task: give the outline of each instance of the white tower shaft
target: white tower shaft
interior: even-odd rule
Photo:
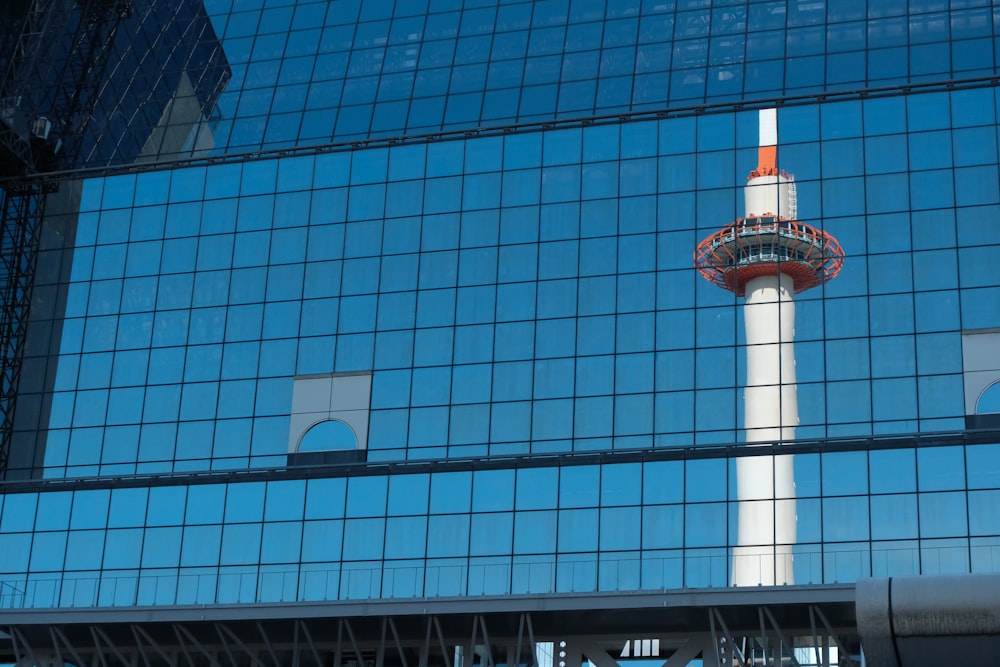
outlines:
[[[744,189],[747,214],[749,216],[751,211],[757,216],[768,214],[791,220],[795,217],[791,197],[791,187],[794,183],[788,176],[780,175],[763,175],[750,179]]]
[[[747,345],[747,383],[745,389],[745,428],[747,442],[778,442],[793,439],[798,421],[794,352],[794,320],[793,279],[786,275],[756,277],[746,285],[746,303],[744,310]],[[745,456],[737,459],[738,538],[733,557],[733,584],[739,586],[794,584],[792,548],[796,538],[795,487],[792,455],[778,456]]]
[[[798,417],[794,349],[794,281],[790,276],[779,273],[752,278],[745,286],[744,316],[747,348],[747,381],[745,389],[745,430],[747,442],[782,442],[794,438]],[[796,520],[793,457],[787,456],[745,456],[737,459],[738,538],[733,557],[732,581],[735,586],[780,585],[794,583],[792,547],[796,539]],[[778,174],[775,167],[776,121],[774,110],[761,110],[760,115],[760,163],[755,177],[750,180],[744,190],[747,217],[758,217],[767,214],[791,218],[790,179]]]

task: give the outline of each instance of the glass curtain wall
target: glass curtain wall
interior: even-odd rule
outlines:
[[[15,445],[36,453],[34,468],[16,470],[0,496],[0,606],[48,607],[653,590],[730,585],[736,539],[735,458],[754,454],[743,442],[746,343],[741,299],[701,279],[691,257],[699,241],[742,215],[743,183],[757,163],[759,108],[777,107],[778,166],[795,175],[798,219],[839,239],[847,257],[837,280],[797,296],[795,343],[799,416],[794,472],[796,520],[795,584],[850,582],[862,575],[997,571],[1000,528],[992,511],[1000,495],[1000,454],[988,433],[965,432],[968,424],[997,427],[994,397],[1000,308],[1000,188],[994,18],[985,1],[753,2],[547,0],[542,2],[207,0],[204,8],[226,56],[201,54],[227,72],[207,93],[166,65],[180,92],[157,121],[159,159],[194,158],[84,174],[79,212],[48,221],[39,255],[33,310],[18,401]],[[307,447],[325,438],[374,465],[311,470],[292,456],[315,413],[328,416]]]
[[[7,494],[0,509],[0,602],[5,607],[160,605],[664,590],[730,586],[738,513],[734,459],[702,454],[706,458],[646,457],[603,463],[580,458],[542,467],[523,461],[517,466],[472,470],[455,467],[431,473],[357,474],[346,477],[215,482],[186,486],[177,482],[118,489],[111,483],[74,490]],[[968,444],[795,454],[796,497],[776,500],[796,505],[797,541],[792,547],[795,584],[848,583],[860,576],[993,572],[1000,568],[1000,526],[994,510],[1000,495],[1000,444]]]
[[[54,249],[39,260],[65,263],[36,289],[67,296],[57,347],[32,350],[34,368],[54,382],[20,399],[38,407],[32,428],[45,436],[45,473],[48,477],[278,466],[286,455],[295,378],[314,374],[371,373],[369,460],[426,459],[736,442],[741,439],[745,341],[738,298],[698,278],[691,255],[699,239],[736,218],[744,174],[756,163],[756,111],[533,132],[127,175],[87,181],[72,254]],[[978,89],[784,108],[779,113],[780,162],[796,172],[799,218],[837,236],[847,255],[840,277],[797,298],[796,345],[801,439],[964,429],[962,332],[1000,326],[1000,281],[989,267],[1000,243],[995,222],[999,204],[994,90]]]

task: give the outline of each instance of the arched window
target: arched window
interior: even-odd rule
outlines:
[[[987,414],[996,414],[1000,413],[1000,380],[991,385],[981,394],[976,406],[976,414],[982,415]]]
[[[346,423],[336,420],[327,420],[318,423],[311,427],[303,436],[299,444],[298,452],[314,452],[354,450],[358,447],[356,434]]]

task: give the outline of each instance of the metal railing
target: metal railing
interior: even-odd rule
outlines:
[[[32,575],[0,575],[0,609],[248,604],[349,600],[405,599],[605,592],[663,591],[731,586],[732,554],[681,554],[673,556],[604,558],[593,555],[570,555],[554,560],[550,557],[487,557],[449,564],[417,563],[394,565],[344,563],[336,567],[305,564],[284,566],[239,566],[93,574],[68,572],[60,576]],[[971,572],[1000,572],[1000,545],[841,550],[795,550],[795,585],[851,583],[861,576],[877,576]],[[771,564],[774,558],[747,556]]]

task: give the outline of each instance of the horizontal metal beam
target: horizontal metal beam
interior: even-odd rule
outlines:
[[[861,438],[852,437],[800,440],[783,444],[769,443],[733,443],[729,444],[625,449],[594,452],[571,452],[476,458],[333,464],[239,470],[120,475],[100,477],[33,479],[0,482],[0,493],[10,493],[153,487],[305,479],[508,469],[573,466],[639,462],[674,461],[820,453],[992,444],[1000,440],[1000,428],[991,430],[872,436]]]
[[[174,622],[330,618],[397,617],[405,616],[532,613],[534,619],[549,613],[572,612],[602,613],[629,610],[670,610],[794,605],[855,605],[855,588],[853,584],[828,584],[795,586],[714,588],[648,592],[494,596],[400,600],[340,601],[214,605],[0,610],[0,627],[8,625],[89,624],[97,623]]]
[[[601,125],[618,125],[622,123],[717,114],[728,114],[761,108],[803,106],[863,99],[882,98],[933,92],[995,87],[1000,83],[1000,76],[989,76],[870,87],[866,88],[748,99],[732,102],[669,106],[661,109],[614,113],[468,128],[362,139],[353,139],[324,144],[249,151],[193,158],[169,159],[118,166],[95,166],[73,170],[55,171],[33,175],[38,180],[69,180],[78,178],[105,177],[121,174],[271,159],[293,156],[303,156],[386,147],[404,144],[414,144],[543,131],[555,129]],[[0,176],[0,184],[6,180]]]

